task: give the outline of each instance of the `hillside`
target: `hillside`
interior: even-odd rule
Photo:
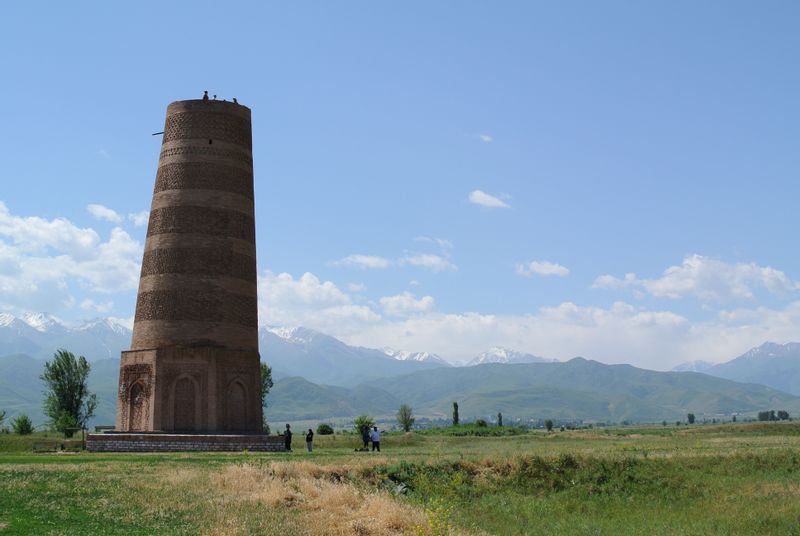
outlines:
[[[362,414],[385,415],[394,413],[402,402],[386,391],[366,386],[355,389],[314,384],[300,377],[289,377],[276,382],[267,398],[268,407],[267,416],[270,421],[321,419],[337,417],[350,417]]]
[[[607,365],[579,358],[563,363],[489,364],[472,367],[439,369],[388,379],[377,386],[421,411],[448,416],[453,401],[458,400],[463,416],[489,416],[503,410],[504,415],[525,418],[555,417],[619,421],[645,421],[682,419],[689,411],[701,415],[744,413],[779,407],[795,412],[800,411],[800,398],[759,385],[744,384],[696,373],[656,372],[625,365]]]
[[[758,384],[745,384],[693,372],[657,372],[624,365],[607,365],[579,358],[562,363],[487,364],[470,367],[441,367],[371,380],[353,387],[326,385],[295,376],[277,377],[269,397],[267,416],[270,421],[305,420],[351,417],[360,414],[393,415],[401,403],[410,403],[417,415],[449,418],[453,401],[458,401],[463,419],[494,417],[500,410],[507,419],[557,419],[619,422],[623,420],[645,422],[684,419],[687,413],[709,416],[753,413],[767,409],[784,409],[795,415],[800,413],[800,398]],[[45,421],[41,413],[41,361],[24,355],[16,354],[0,358],[0,408],[12,414],[27,412],[37,425]],[[95,424],[113,424],[119,360],[110,359],[93,362],[89,386],[98,394],[99,402]]]
[[[23,354],[0,357],[0,410],[6,411],[9,418],[24,412],[31,418],[35,425],[42,425],[46,420],[42,412],[42,403],[44,386],[39,377],[43,370],[43,361]],[[89,389],[98,395],[98,405],[95,417],[90,424],[113,424],[115,417],[116,391],[119,373],[119,359],[108,359],[93,362],[89,379]]]

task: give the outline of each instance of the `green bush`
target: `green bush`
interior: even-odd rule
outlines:
[[[19,435],[30,435],[33,431],[33,425],[31,420],[26,414],[21,414],[12,421],[12,427],[15,433]]]
[[[334,434],[334,430],[332,426],[326,423],[320,423],[317,428],[316,433],[320,435],[332,435]]]
[[[511,426],[495,427],[480,427],[473,423],[465,425],[419,429],[414,432],[420,435],[437,435],[463,437],[464,436],[490,437],[511,436],[521,435],[527,433],[527,429],[520,427]]]
[[[363,435],[364,430],[370,431],[375,425],[374,419],[368,415],[364,414],[357,417],[354,421],[354,429],[359,435]]]
[[[478,419],[475,421],[475,425],[478,427],[483,428],[488,427],[488,424],[486,420],[482,419]]]
[[[70,438],[74,435],[74,429],[79,427],[78,422],[73,415],[63,410],[55,422],[55,429],[64,434],[65,437]]]

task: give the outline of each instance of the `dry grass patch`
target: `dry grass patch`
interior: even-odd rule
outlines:
[[[318,465],[308,462],[279,462],[268,466],[260,467],[248,464],[228,466],[213,478],[214,484],[225,497],[234,500],[256,503],[272,508],[288,508],[297,513],[306,533],[313,536],[332,535],[385,536],[405,534],[430,534],[428,519],[421,510],[395,500],[386,492],[375,490],[364,490],[350,482],[350,478],[368,465],[362,462],[339,467]]]

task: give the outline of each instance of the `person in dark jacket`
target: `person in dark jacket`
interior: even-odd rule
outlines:
[[[362,434],[363,448],[364,450],[368,450],[370,439],[370,433],[369,428],[366,427],[362,429]]]
[[[306,440],[307,448],[308,452],[312,452],[313,446],[313,438],[314,434],[312,430],[313,429],[309,429],[307,434],[306,435]]]
[[[291,451],[292,433],[290,427],[290,426],[287,422],[286,427],[286,429],[284,435],[285,450],[287,451]]]

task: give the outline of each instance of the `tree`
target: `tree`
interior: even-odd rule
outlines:
[[[459,410],[458,403],[454,401],[453,404],[453,414],[452,418],[453,426],[458,426],[459,424]]]
[[[475,425],[478,427],[482,427],[483,428],[488,427],[488,424],[486,420],[480,418],[475,421]]]
[[[502,414],[500,411],[497,416],[498,422],[498,426],[501,427],[503,426],[503,421]]]
[[[732,417],[732,422],[737,422],[737,417],[738,416],[734,415]]]
[[[4,411],[0,411],[0,427],[2,427],[6,414],[6,412]]]
[[[324,423],[320,423],[322,424],[319,424],[316,431],[318,435],[332,435],[334,434],[334,430],[332,426],[328,424]]]
[[[261,399],[262,409],[267,407],[266,397],[270,390],[273,385],[273,381],[272,376],[271,367],[266,364],[262,362],[260,365],[260,383]]]
[[[667,426],[667,421],[665,420],[662,421],[662,426],[665,427]]]
[[[367,432],[372,429],[375,425],[374,419],[366,414],[364,414],[357,417],[354,421],[354,428],[358,433],[359,435],[363,435],[366,429]]]
[[[266,397],[273,385],[271,367],[261,361],[260,366],[260,391],[262,411],[266,409],[267,406]],[[266,418],[265,411],[262,414],[262,432],[268,434],[270,433],[270,428]]]
[[[694,424],[695,422],[695,416],[693,413],[689,413],[687,416],[687,420],[689,424]]]
[[[88,376],[91,368],[84,355],[77,358],[69,351],[61,349],[54,353],[53,362],[46,362],[44,366],[45,370],[40,377],[45,383],[46,389],[46,394],[43,408],[45,415],[49,417],[53,426],[67,437],[71,437],[74,431],[70,428],[84,428],[93,416],[97,403],[96,395],[89,392],[87,384]]]
[[[770,419],[770,412],[768,411],[761,411],[759,412],[758,413],[758,421],[769,421]]]
[[[19,414],[12,422],[12,427],[15,433],[21,435],[30,435],[33,431],[33,426],[32,422],[28,416],[24,414]]]
[[[553,422],[551,419],[547,419],[544,423],[545,427],[548,432],[551,432],[553,428]]]
[[[777,416],[778,420],[789,420],[789,413],[784,410],[780,410],[777,412]],[[0,419],[1,423],[2,419]]]
[[[412,414],[412,408],[406,404],[402,404],[399,409],[397,414],[397,418],[398,422],[405,432],[409,432],[415,420]]]

